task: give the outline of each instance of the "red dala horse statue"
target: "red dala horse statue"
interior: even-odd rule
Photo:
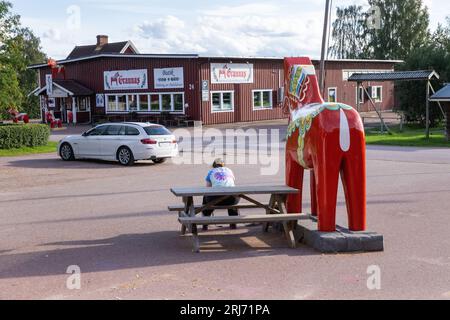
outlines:
[[[289,110],[290,116],[286,149],[286,179],[287,185],[299,189],[299,193],[288,197],[286,205],[288,213],[297,213],[302,212],[302,191],[304,170],[311,170],[311,208],[313,213],[318,219],[318,230],[325,232],[334,232],[336,228],[336,207],[339,176],[341,176],[346,198],[348,218],[348,226],[351,231],[366,231],[366,172],[365,149],[365,135],[362,121],[357,111],[350,106],[339,103],[325,103],[321,95],[314,66],[309,58],[285,58],[285,91],[284,106],[285,110]]]

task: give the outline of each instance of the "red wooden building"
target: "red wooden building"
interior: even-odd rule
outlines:
[[[74,123],[89,123],[96,119],[106,118],[110,121],[136,120],[151,121],[163,116],[171,118],[184,117],[207,125],[212,124],[279,119],[286,117],[280,105],[283,93],[283,58],[249,57],[223,57],[201,56],[194,54],[181,55],[175,54],[140,54],[131,42],[109,43],[107,36],[97,36],[97,45],[76,47],[65,60],[58,61],[51,66],[45,63],[28,67],[39,72],[39,86],[33,93],[40,96],[44,120],[45,112],[52,111],[56,117],[68,121],[68,112],[72,111]],[[361,100],[360,111],[368,111],[370,106],[363,92],[357,92],[356,84],[346,80],[352,73],[381,72],[393,71],[397,61],[363,60],[330,60],[326,62],[325,100],[342,102],[356,107],[358,96]],[[374,83],[365,84],[372,88],[371,93],[373,99],[383,111],[394,107],[394,84],[390,82]],[[318,61],[314,61],[318,70]]]

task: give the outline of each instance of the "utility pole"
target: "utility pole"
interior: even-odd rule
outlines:
[[[320,90],[322,94],[323,95],[324,95],[325,79],[325,59],[326,51],[329,49],[325,46],[327,45],[328,25],[329,21],[330,5],[330,0],[326,0],[326,5],[324,21],[323,35],[322,42],[321,54],[320,69],[320,76],[319,80]]]

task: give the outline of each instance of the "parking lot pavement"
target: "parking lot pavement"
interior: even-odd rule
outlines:
[[[53,154],[0,159],[0,299],[82,299],[232,299],[320,299],[431,298],[450,299],[450,151],[446,149],[427,149],[384,147],[368,147],[368,216],[369,228],[385,235],[385,252],[352,254],[323,255],[303,246],[293,250],[288,248],[283,235],[273,232],[263,234],[260,227],[244,226],[232,231],[227,228],[213,228],[201,234],[202,254],[192,254],[190,238],[180,236],[176,214],[167,212],[167,206],[179,202],[169,191],[170,187],[203,185],[206,172],[210,167],[206,164],[189,164],[177,165],[171,162],[161,165],[141,161],[133,167],[124,167],[111,163],[92,161],[62,162]],[[259,165],[231,165],[239,185],[284,184],[284,167],[281,147],[278,175],[262,176]],[[77,265],[81,270],[81,290],[70,290],[66,288],[68,266]],[[368,268],[374,265],[381,269],[381,290],[367,289]],[[346,224],[345,203],[340,189],[338,204],[338,222]],[[309,192],[305,190],[306,211],[309,210]]]

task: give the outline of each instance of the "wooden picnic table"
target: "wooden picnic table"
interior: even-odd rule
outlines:
[[[309,218],[307,214],[287,214],[285,208],[286,197],[290,194],[296,194],[299,190],[286,186],[240,186],[236,187],[216,187],[212,188],[204,187],[172,188],[171,191],[175,196],[182,198],[184,204],[180,206],[169,206],[169,211],[179,211],[179,221],[182,225],[182,235],[186,234],[186,229],[192,234],[193,244],[193,251],[198,253],[200,247],[199,242],[197,225],[226,224],[255,223],[262,223],[264,232],[268,231],[269,223],[280,222],[283,224],[284,230],[291,247],[295,249],[296,243],[293,231],[297,220]],[[227,217],[223,216],[219,217],[215,216],[207,217],[197,215],[207,209],[246,209],[248,208],[260,208],[265,211],[265,215],[259,215],[237,216]],[[233,196],[247,201],[251,204],[242,204],[226,206],[219,206],[218,204],[232,195]],[[194,197],[215,197],[215,199],[199,206],[194,204]],[[270,199],[268,204],[263,203],[250,196],[257,195],[266,195],[270,195]]]

